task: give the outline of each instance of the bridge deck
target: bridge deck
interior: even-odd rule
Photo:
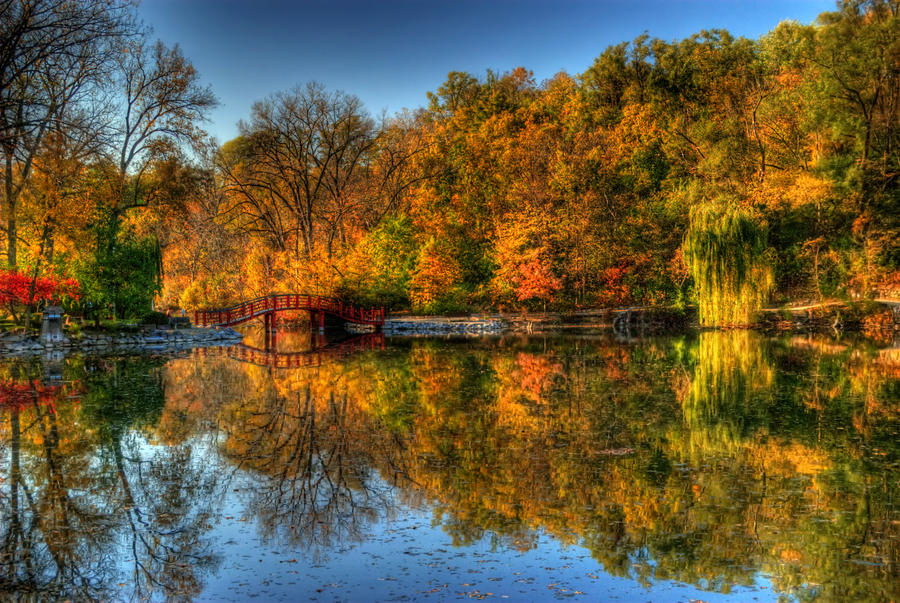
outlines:
[[[194,323],[199,326],[231,326],[245,322],[256,317],[289,310],[303,310],[315,313],[319,312],[335,316],[346,322],[378,326],[383,325],[385,315],[384,308],[361,308],[335,298],[304,294],[274,294],[246,301],[226,308],[199,310],[194,313]]]

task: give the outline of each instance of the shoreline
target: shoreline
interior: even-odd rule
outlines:
[[[816,334],[859,333],[875,339],[883,339],[892,335],[900,338],[900,300],[882,300],[850,302],[832,300],[816,303],[762,309],[752,324],[706,327],[699,325],[696,308],[646,307],[609,308],[571,311],[528,313],[504,313],[474,312],[465,316],[395,314],[387,317],[384,330],[385,335],[511,333],[564,332],[578,333],[610,330],[622,334],[668,334],[687,331],[747,329],[770,334],[781,333]]]
[[[381,331],[386,337],[471,336],[512,334],[565,333],[575,335],[608,332],[623,336],[662,335],[705,330],[749,329],[768,334],[859,334],[877,342],[900,341],[900,300],[877,300],[864,302],[825,301],[819,303],[763,309],[754,324],[716,327],[700,327],[695,309],[682,310],[664,307],[605,308],[564,312],[512,313],[474,312],[464,316],[395,314],[388,316]],[[39,336],[0,332],[0,358],[76,352],[119,352],[134,353],[175,351],[240,343],[245,335],[233,328],[207,327],[170,328],[146,327],[134,332],[83,331],[76,336],[54,341],[41,341]],[[347,323],[347,334],[361,334],[374,331],[374,327]]]

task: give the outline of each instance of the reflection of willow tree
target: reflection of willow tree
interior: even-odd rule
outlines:
[[[699,454],[712,450],[726,450],[742,443],[758,431],[769,414],[775,394],[773,387],[775,371],[762,337],[750,331],[729,332],[713,331],[701,333],[697,347],[695,369],[689,392],[683,403],[684,418],[689,427],[693,445]]]
[[[361,540],[365,526],[391,505],[387,488],[371,474],[373,455],[382,447],[367,416],[358,405],[352,404],[340,374],[340,364],[283,375],[265,368],[245,366],[252,384],[239,403],[225,407],[226,423],[232,427],[225,445],[225,455],[252,473],[254,482],[248,508],[258,519],[263,536],[309,547],[314,552],[340,542]]]

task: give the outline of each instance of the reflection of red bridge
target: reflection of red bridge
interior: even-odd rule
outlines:
[[[274,324],[274,317],[278,311],[303,310],[310,312],[312,326],[322,328],[325,323],[325,316],[329,315],[350,323],[370,325],[380,327],[384,322],[384,308],[360,308],[338,299],[314,295],[298,294],[274,294],[243,302],[227,308],[194,311],[194,324],[198,326],[229,326],[242,323],[258,316],[263,316],[268,331]]]
[[[280,352],[270,349],[263,349],[243,344],[221,348],[202,348],[198,350],[202,354],[220,353],[234,359],[259,366],[265,366],[280,369],[292,369],[319,366],[327,362],[338,359],[359,351],[374,350],[383,350],[385,342],[384,336],[379,333],[371,333],[334,343],[305,352]]]

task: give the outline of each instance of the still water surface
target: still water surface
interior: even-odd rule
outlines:
[[[770,339],[748,332],[713,333],[625,342],[609,338],[523,337],[459,340],[366,338],[308,353],[311,342],[299,336],[285,345],[300,353],[270,356],[248,348],[201,350],[179,357],[151,356],[0,360],[0,596],[32,599],[413,601],[446,599],[625,601],[884,601],[900,599],[900,351],[806,338]]]

